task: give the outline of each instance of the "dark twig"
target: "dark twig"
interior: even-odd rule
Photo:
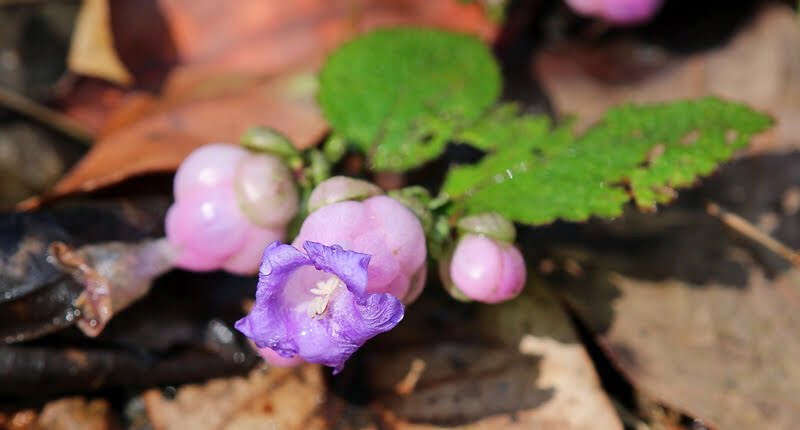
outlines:
[[[91,132],[80,124],[67,116],[44,106],[19,94],[0,86],[0,107],[9,109],[20,114],[31,118],[57,131],[88,145],[91,144],[93,137]]]

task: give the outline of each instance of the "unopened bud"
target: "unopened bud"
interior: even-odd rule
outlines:
[[[491,212],[468,216],[459,220],[457,224],[458,230],[464,234],[474,234],[483,235],[507,243],[513,243],[516,237],[516,230],[513,223],[498,213]]]
[[[271,128],[262,126],[257,126],[247,130],[241,138],[241,144],[250,150],[272,154],[287,160],[294,157],[299,156],[299,152],[289,140],[289,139],[279,132]]]
[[[335,176],[324,181],[317,185],[311,193],[308,200],[308,208],[310,213],[324,206],[343,201],[352,200],[363,200],[370,197],[382,194],[383,192],[380,188],[370,182],[343,176]]]
[[[509,300],[517,296],[524,287],[527,273],[525,263],[521,253],[514,245],[502,242],[484,235],[467,234],[458,241],[449,264],[449,278],[443,278],[443,282],[450,281],[446,285],[454,297],[459,298],[459,294],[453,294],[452,289],[473,300],[488,303],[497,303]]]

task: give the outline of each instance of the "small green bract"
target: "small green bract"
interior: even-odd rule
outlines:
[[[501,86],[499,69],[485,44],[472,36],[427,29],[396,28],[375,31],[344,45],[330,56],[321,73],[318,100],[334,132],[368,155],[372,169],[402,171],[418,166],[439,156],[460,127],[477,119],[497,101]]]

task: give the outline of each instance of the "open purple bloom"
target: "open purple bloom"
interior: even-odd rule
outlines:
[[[339,372],[348,358],[370,338],[394,328],[404,317],[404,305],[389,293],[366,293],[370,255],[344,250],[340,245],[328,246],[306,240],[303,245],[305,253],[292,246],[276,242],[266,248],[261,263],[255,305],[247,316],[237,321],[235,327],[253,341],[260,348],[268,347],[285,358],[299,356],[306,361],[334,367],[334,373]]]

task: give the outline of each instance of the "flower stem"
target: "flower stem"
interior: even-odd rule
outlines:
[[[71,275],[75,281],[84,286],[84,290],[73,304],[81,311],[76,325],[88,336],[93,337],[99,335],[112,316],[142,297],[148,292],[154,279],[172,268],[176,252],[165,238],[134,243],[112,242],[89,245],[74,249],[62,242],[54,242],[49,249],[52,262],[63,271]]]

